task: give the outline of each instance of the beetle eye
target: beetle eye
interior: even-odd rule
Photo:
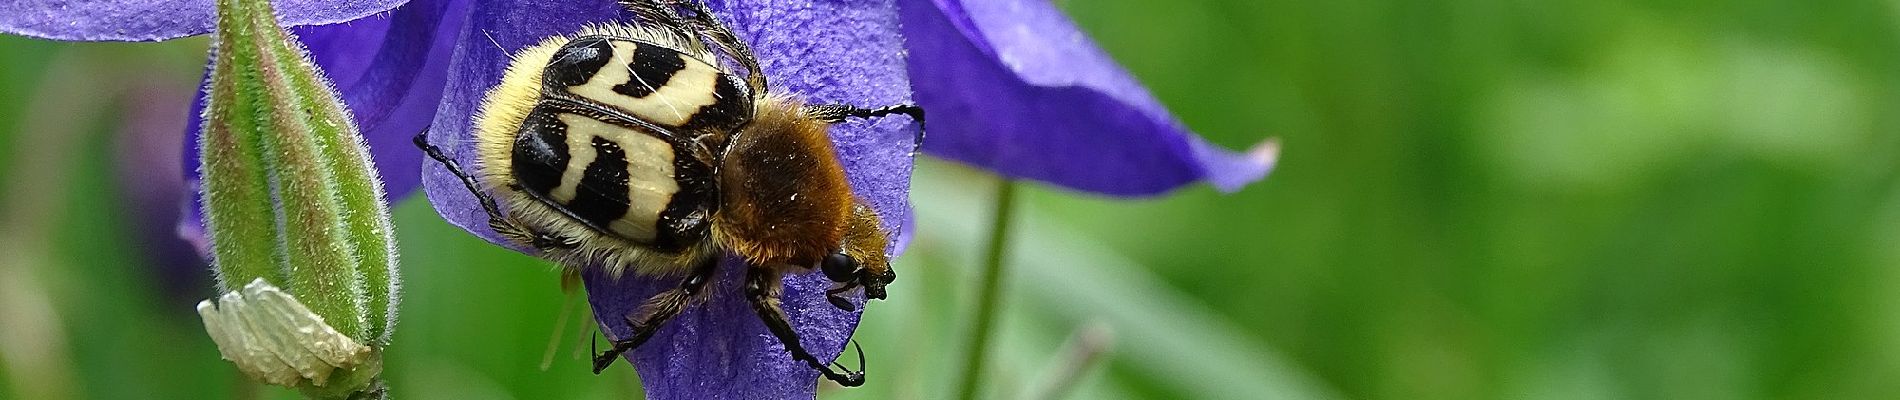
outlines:
[[[821,266],[824,274],[831,280],[835,282],[846,282],[855,278],[855,273],[858,268],[856,260],[847,255],[841,252],[831,254],[824,259]]]

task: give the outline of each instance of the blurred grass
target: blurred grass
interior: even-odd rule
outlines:
[[[1076,18],[1190,124],[1216,141],[1238,147],[1262,132],[1286,137],[1281,167],[1269,181],[1229,198],[1197,189],[1169,199],[1132,205],[1046,195],[1053,208],[1260,335],[1353,398],[1885,398],[1896,363],[1892,324],[1874,316],[1892,313],[1893,259],[1872,259],[1870,251],[1893,247],[1890,230],[1867,217],[1893,205],[1895,136],[1895,5],[1889,2],[1712,1],[1213,2],[1170,4],[1102,0],[1069,2]],[[1138,21],[1168,29],[1125,29]]]
[[[1117,331],[1113,361],[1086,374],[1073,398],[1312,397],[1432,399],[1739,398],[1885,398],[1900,390],[1900,256],[1899,153],[1900,3],[1867,1],[1551,1],[1361,2],[1068,0],[1062,6],[1188,125],[1231,149],[1274,135],[1285,140],[1279,168],[1270,179],[1229,196],[1198,186],[1158,200],[1118,201],[1039,187],[1025,192],[1025,216],[1054,228],[1027,227],[1005,307],[992,381],[1003,394],[1023,393],[1049,370],[1063,340],[1084,324],[1102,320]],[[417,198],[396,207],[406,286],[389,375],[399,398],[625,398],[638,391],[624,365],[595,378],[573,354],[580,315],[551,370],[537,369],[562,298],[551,265],[489,246],[443,223]],[[117,186],[112,120],[89,119],[62,196],[70,200],[50,233],[51,243],[42,273],[65,333],[78,395],[87,398],[225,398],[239,391],[233,369],[219,361],[186,302],[209,293],[165,294],[126,223],[141,212]],[[990,181],[957,165],[927,162],[918,183],[923,229],[889,301],[871,307],[861,332],[874,377],[864,389],[826,391],[826,397],[929,398],[946,397],[965,328],[976,241],[957,224],[981,222],[982,208],[923,194]],[[0,152],[12,166],[27,111],[52,59],[74,50],[125,76],[110,81],[196,81],[203,41],[147,45],[70,45],[0,36]],[[1236,390],[1182,376],[1254,376]],[[1200,373],[1158,357],[1195,357],[1212,350]],[[1141,310],[1159,304],[1181,311],[1172,322]],[[0,171],[0,188],[8,186],[33,170]],[[0,378],[0,397],[23,386]]]

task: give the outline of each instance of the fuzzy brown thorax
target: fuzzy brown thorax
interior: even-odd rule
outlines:
[[[807,117],[800,101],[771,95],[756,104],[754,120],[728,139],[717,175],[721,204],[715,218],[714,235],[721,246],[759,266],[783,265],[811,266],[840,248],[855,200],[828,136],[828,123]]]

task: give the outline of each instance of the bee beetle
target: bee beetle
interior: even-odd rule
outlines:
[[[703,297],[722,254],[735,254],[749,265],[743,291],[761,319],[792,356],[847,387],[863,383],[863,371],[833,370],[805,350],[779,304],[783,275],[819,272],[836,283],[826,294],[831,304],[848,311],[856,307],[841,295],[862,287],[867,299],[884,299],[886,286],[896,278],[885,254],[889,235],[881,228],[879,215],[852,193],[828,135],[829,126],[849,118],[874,118],[903,113],[920,125],[916,144],[922,141],[923,109],[909,104],[870,109],[840,104],[810,104],[769,90],[753,52],[701,4],[690,0],[621,0],[643,24],[611,24],[588,27],[573,35],[553,37],[516,53],[500,83],[486,94],[472,129],[478,157],[472,170],[466,169],[419,134],[415,143],[459,178],[482,203],[494,231],[572,269],[596,266],[611,276],[681,277],[679,286],[653,296],[627,319],[634,333],[594,359],[596,374],[651,337],[660,326]],[[715,49],[743,70],[743,77],[724,66]]]

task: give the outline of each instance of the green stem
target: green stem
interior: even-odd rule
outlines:
[[[996,205],[988,249],[986,254],[984,272],[980,278],[977,309],[974,317],[972,332],[958,399],[971,400],[977,397],[981,384],[982,372],[996,315],[996,307],[999,302],[1002,270],[1007,242],[1006,238],[1014,203],[1015,182],[1006,178],[1001,182],[997,192]]]
[[[232,389],[233,394],[232,398],[238,400],[257,400],[261,398],[261,385],[255,380],[244,377],[239,373],[241,379],[237,379]]]

